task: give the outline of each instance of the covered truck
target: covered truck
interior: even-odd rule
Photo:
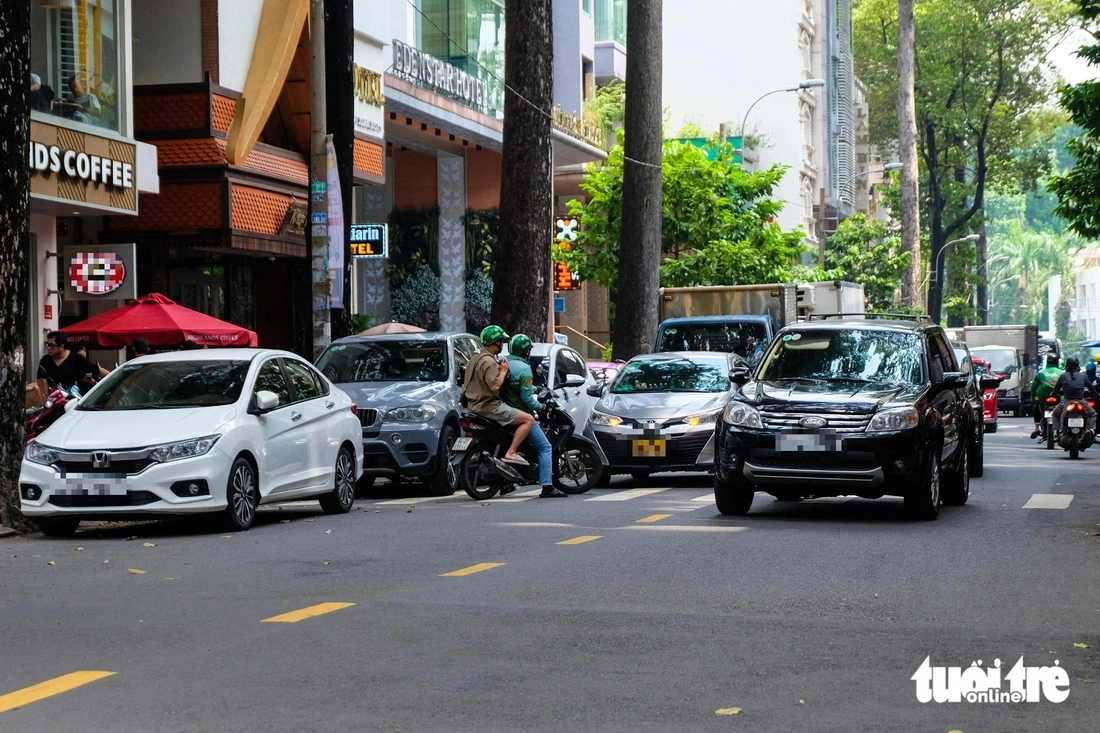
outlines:
[[[706,287],[664,288],[660,291],[660,323],[654,349],[658,352],[683,351],[719,351],[736,353],[755,366],[779,329],[811,315],[850,313],[859,318],[864,311],[864,292],[861,284],[838,281],[797,284],[793,283]]]
[[[1037,369],[1042,368],[1039,364],[1039,331],[1036,325],[996,325],[992,326],[967,326],[962,329],[962,337],[974,357],[985,359],[994,373],[1005,376],[998,391],[999,409],[1009,411],[1015,416],[1029,414],[1031,409],[1031,384]]]

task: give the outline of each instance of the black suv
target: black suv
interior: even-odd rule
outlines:
[[[935,519],[941,503],[960,505],[968,500],[973,417],[967,398],[968,377],[963,374],[943,329],[925,319],[890,316],[888,320],[847,316],[798,323],[780,331],[752,376],[745,370],[730,375],[742,388],[725,409],[716,427],[715,499],[719,512],[729,515],[746,515],[758,489],[784,500],[845,495],[876,498],[887,495],[904,497],[906,512],[917,519]]]

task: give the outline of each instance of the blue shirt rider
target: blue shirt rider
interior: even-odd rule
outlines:
[[[534,384],[534,375],[528,359],[533,346],[532,340],[524,334],[517,334],[510,339],[508,360],[509,368],[507,381],[499,393],[504,403],[516,409],[535,415],[544,406],[538,401]],[[540,498],[562,498],[568,496],[553,486],[553,449],[537,420],[528,437],[538,452],[539,481],[542,487]]]

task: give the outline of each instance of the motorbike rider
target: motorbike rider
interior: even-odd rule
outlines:
[[[509,354],[507,358],[509,369],[505,385],[501,388],[500,395],[504,403],[522,412],[534,415],[543,407],[536,397],[533,372],[529,362],[529,356],[533,346],[532,340],[524,334],[517,334],[509,341]],[[532,426],[528,438],[538,451],[539,480],[542,487],[540,498],[561,498],[569,496],[553,487],[553,454],[552,447],[543,430],[536,420]]]
[[[1049,353],[1046,358],[1046,367],[1035,375],[1031,387],[1033,407],[1033,416],[1035,427],[1030,437],[1033,439],[1040,436],[1041,432],[1047,397],[1053,394],[1059,379],[1064,371],[1059,365],[1059,359],[1057,355]]]
[[[1067,404],[1073,401],[1082,401],[1089,397],[1094,397],[1093,389],[1088,383],[1086,378],[1081,372],[1079,362],[1076,357],[1069,357],[1066,361],[1066,371],[1059,377],[1054,390],[1054,396],[1064,398],[1055,408],[1053,418],[1055,431],[1061,431],[1061,418]],[[1096,410],[1085,402],[1087,413],[1087,429],[1094,431],[1096,424]]]
[[[499,392],[508,380],[509,362],[505,360],[496,361],[509,337],[501,326],[489,325],[481,333],[483,349],[471,359],[466,368],[462,391],[462,404],[467,409],[502,426],[515,426],[515,434],[511,445],[504,457],[505,462],[526,466],[528,462],[517,453],[517,449],[527,437],[535,423],[534,416],[503,403]]]

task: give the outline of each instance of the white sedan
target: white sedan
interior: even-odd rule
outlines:
[[[362,430],[353,401],[303,359],[289,352],[249,349],[215,349],[158,354],[127,362],[95,386],[76,406],[27,446],[19,478],[22,512],[36,520],[45,535],[71,536],[82,519],[124,519],[221,511],[228,528],[245,531],[252,525],[258,504],[317,497],[325,513],[345,513],[351,509],[363,464]]]

